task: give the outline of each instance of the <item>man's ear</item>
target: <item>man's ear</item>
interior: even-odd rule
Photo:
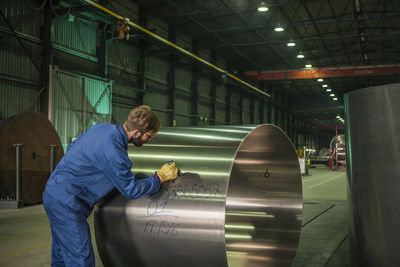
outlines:
[[[137,130],[136,130],[132,131],[133,138],[134,137],[138,137],[139,135],[139,131]]]

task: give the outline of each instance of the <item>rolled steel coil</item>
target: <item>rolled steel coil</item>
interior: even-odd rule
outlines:
[[[95,206],[95,232],[97,246],[104,266],[285,266],[289,266],[296,254],[301,226],[302,204],[302,193],[301,176],[296,151],[287,136],[278,127],[266,124],[258,126],[229,126],[169,128],[163,129],[147,144],[140,148],[129,145],[128,154],[133,163],[133,172],[139,177],[153,175],[163,162],[174,160],[181,172],[176,180],[164,183],[160,192],[150,196],[129,201],[117,192],[110,194]]]
[[[400,118],[400,83],[360,89],[345,94],[345,107],[348,193],[350,245],[352,266],[400,266],[400,256],[399,252],[400,242]]]

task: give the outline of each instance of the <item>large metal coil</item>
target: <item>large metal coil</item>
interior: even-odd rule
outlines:
[[[367,88],[349,92],[345,95],[347,166],[350,234],[352,266],[400,266],[400,232],[399,228],[400,222],[400,83]]]
[[[106,196],[95,208],[95,230],[97,246],[104,266],[241,266],[289,266],[296,254],[301,226],[302,204],[302,190],[300,170],[295,149],[285,133],[272,124],[259,126],[229,126],[198,128],[191,127],[162,129],[151,142],[140,148],[129,145],[128,153],[133,163],[133,172],[140,176],[151,176],[165,161],[174,160],[182,172],[177,179],[163,184],[161,191],[151,196],[133,200],[129,200],[118,194]]]
[[[15,144],[23,144],[20,148],[20,167],[21,165],[20,174],[21,179],[20,184],[20,192],[21,200],[26,204],[31,204],[40,203],[45,186],[50,174],[50,169],[51,145],[55,146],[55,156],[54,167],[64,154],[59,136],[46,116],[41,113],[29,111],[24,111],[4,121],[0,125],[0,198],[9,198],[16,199],[16,157]]]

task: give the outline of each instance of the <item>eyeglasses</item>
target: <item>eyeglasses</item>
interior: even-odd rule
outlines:
[[[148,141],[149,141],[154,137],[152,136],[151,136],[148,134],[144,132],[143,134],[147,136],[148,137]]]

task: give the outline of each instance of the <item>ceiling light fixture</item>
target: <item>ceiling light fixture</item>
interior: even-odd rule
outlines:
[[[330,88],[326,89],[326,92],[331,92],[332,90],[333,89],[328,89]]]
[[[325,81],[321,78],[317,79],[318,82],[322,82]]]
[[[339,99],[336,97],[334,97],[333,100],[336,101]]]
[[[287,46],[292,47],[296,45],[294,42],[289,42],[288,41]]]
[[[321,86],[324,88],[329,87],[327,86],[329,85],[325,84]]]
[[[268,11],[268,7],[266,6],[265,2],[261,2],[260,6],[258,8],[259,13],[260,12],[264,12]]]
[[[332,93],[332,94],[329,95],[332,97],[336,96]]]
[[[299,52],[299,55],[298,53],[297,58],[304,58],[305,56],[301,53],[303,52]]]
[[[274,29],[276,32],[280,32],[284,31],[284,28],[279,26]]]
[[[305,68],[312,68],[312,64],[307,64],[306,63]]]

